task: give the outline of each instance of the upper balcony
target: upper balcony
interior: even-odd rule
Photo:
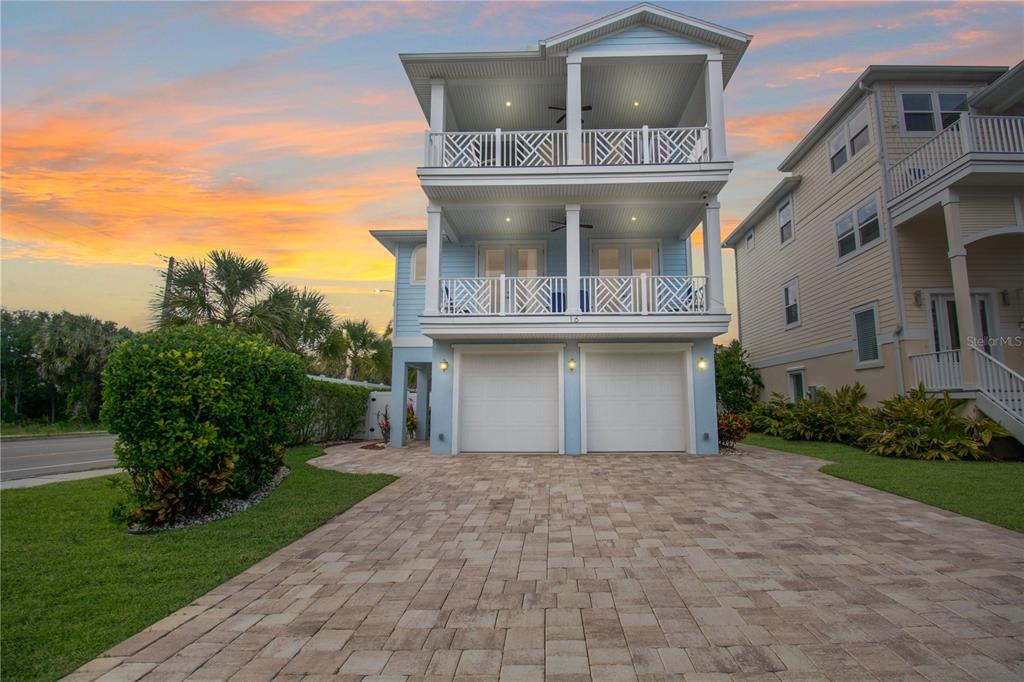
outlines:
[[[939,192],[955,185],[1018,185],[1024,172],[1024,116],[1003,116],[963,114],[959,119],[929,139],[920,147],[890,167],[887,176],[892,199],[893,220],[899,222],[914,215],[933,201]]]
[[[419,177],[427,198],[440,203],[476,203],[511,200],[526,201],[693,197],[720,192],[733,166],[727,155],[723,93],[751,36],[649,5],[639,5],[540,42],[536,50],[518,52],[407,54],[400,56],[429,125]]]

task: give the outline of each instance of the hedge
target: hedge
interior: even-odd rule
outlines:
[[[215,508],[226,497],[245,497],[268,481],[280,465],[291,425],[302,398],[305,379],[302,359],[260,338],[233,330],[210,326],[182,326],[146,333],[123,343],[112,353],[105,369],[102,418],[118,439],[114,447],[118,462],[130,475],[133,502],[128,515],[138,523],[158,524],[200,514]]]
[[[364,424],[371,390],[365,387],[328,382],[307,378],[304,384],[302,403],[295,416],[291,437],[291,444],[320,443],[352,439],[358,435]]]

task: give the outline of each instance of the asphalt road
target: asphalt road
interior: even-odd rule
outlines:
[[[4,440],[0,445],[0,480],[9,480],[115,466],[113,446],[116,437],[107,433],[83,436]]]

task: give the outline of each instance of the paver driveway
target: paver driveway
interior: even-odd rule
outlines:
[[[489,456],[431,457],[419,449],[374,452],[345,447],[332,449],[319,464],[348,471],[396,473],[403,477],[322,527],[82,668],[75,679],[293,679],[423,678],[631,680],[667,677],[703,679],[1024,679],[1024,536],[815,472],[821,461],[766,451],[706,459],[683,456]]]

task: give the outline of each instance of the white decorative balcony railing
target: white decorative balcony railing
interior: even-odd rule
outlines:
[[[893,196],[899,196],[931,177],[969,152],[996,153],[1024,153],[1024,116],[986,116],[963,114],[961,118],[930,139],[923,145],[890,168],[888,174]]]
[[[426,133],[425,166],[438,168],[545,167],[569,165],[568,148],[568,135],[566,131],[504,131],[500,130],[483,132]],[[581,134],[581,161],[584,166],[604,166],[658,164],[683,164],[710,161],[710,130],[706,127],[684,128],[644,128],[634,129],[583,130]]]
[[[447,316],[528,315],[567,314],[572,303],[568,300],[567,277],[502,277],[444,278],[440,279],[440,315]],[[706,277],[640,275],[619,277],[587,276],[580,278],[580,306],[582,314],[701,314],[707,311],[705,295]]]
[[[929,353],[910,355],[916,384],[924,384],[926,390],[931,391],[957,390],[962,388],[962,380],[959,349]]]
[[[446,278],[440,279],[440,315],[537,315],[566,313],[566,277],[507,277],[502,275],[498,277]]]
[[[593,313],[607,315],[630,315],[703,313],[708,311],[704,295],[706,277],[682,277],[670,275],[633,275],[631,276],[609,277],[595,276],[581,277],[580,307],[584,313]]]

